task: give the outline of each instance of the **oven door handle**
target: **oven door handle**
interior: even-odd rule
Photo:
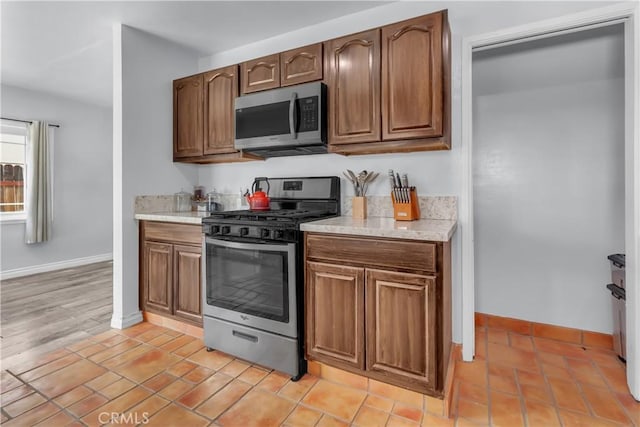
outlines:
[[[205,240],[207,244],[211,244],[217,246],[235,249],[248,250],[268,251],[283,252],[289,252],[294,245],[295,247],[295,243],[271,244],[248,243],[246,242],[238,242],[208,238],[208,236]]]

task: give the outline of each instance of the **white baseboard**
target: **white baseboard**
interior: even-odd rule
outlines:
[[[94,256],[79,258],[63,261],[32,266],[9,270],[4,271],[0,271],[0,280],[5,280],[40,273],[69,268],[105,261],[109,261],[113,259],[113,253],[107,253]]]
[[[119,316],[114,313],[111,321],[111,327],[118,329],[124,329],[139,323],[143,322],[143,318],[141,310],[126,316]]]

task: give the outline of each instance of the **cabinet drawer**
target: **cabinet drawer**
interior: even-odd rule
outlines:
[[[196,245],[202,245],[202,231],[201,226],[197,225],[158,222],[150,221],[142,221],[141,223],[144,240],[166,241],[173,243],[184,243]]]
[[[342,263],[359,264],[373,266],[382,266],[436,272],[437,265],[436,258],[436,243],[416,242],[384,239],[315,234],[308,233],[306,239],[306,256],[310,259],[321,259],[335,261]]]

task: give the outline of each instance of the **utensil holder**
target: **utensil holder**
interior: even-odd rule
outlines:
[[[356,219],[363,219],[367,218],[367,202],[366,197],[362,196],[356,196],[352,198],[352,217]]]
[[[397,221],[409,221],[416,220],[420,219],[420,209],[417,194],[415,187],[411,187],[409,190],[409,202],[403,202],[396,200],[394,193],[392,191],[391,195],[394,211],[394,219]]]

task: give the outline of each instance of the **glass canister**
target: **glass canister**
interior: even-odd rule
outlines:
[[[178,193],[175,193],[174,196],[175,204],[174,204],[176,212],[191,211],[191,194],[182,190]]]
[[[215,191],[217,190],[213,189],[214,190],[206,194],[207,206],[207,211],[210,212],[220,211],[224,209],[222,209],[222,204],[220,203],[220,199],[219,194]]]

